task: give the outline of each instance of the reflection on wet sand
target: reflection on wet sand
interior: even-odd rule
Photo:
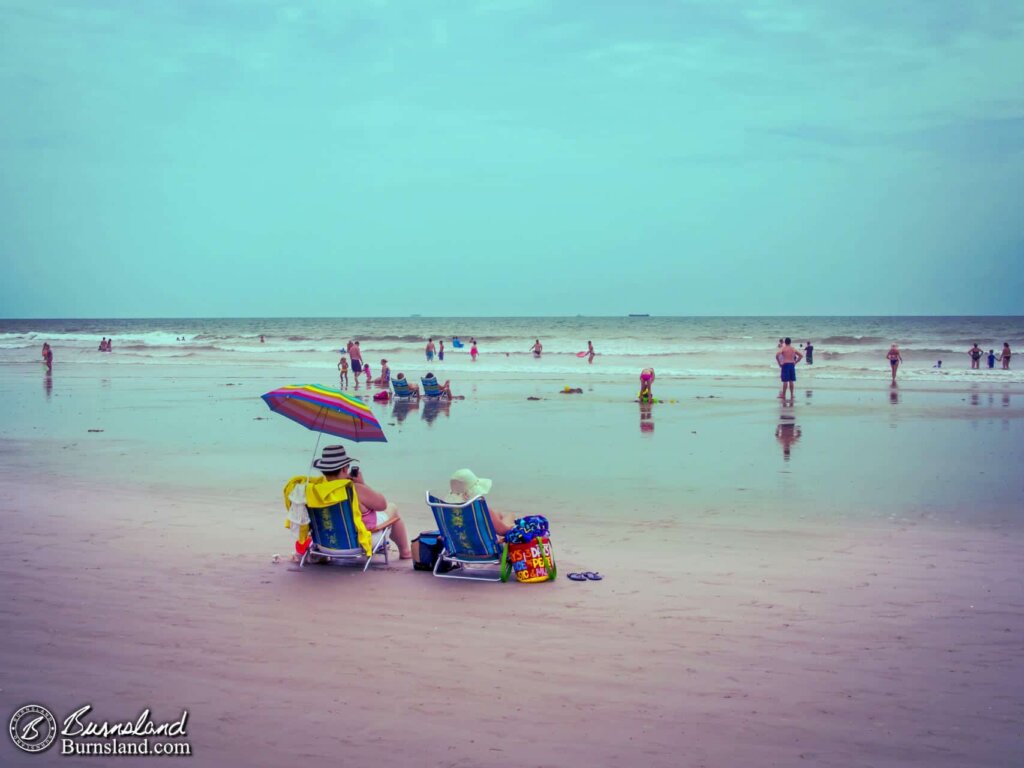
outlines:
[[[443,414],[446,418],[450,418],[450,413],[451,401],[445,398],[436,398],[425,401],[422,415],[422,419],[430,426],[437,419],[438,415]]]
[[[53,382],[52,381],[52,373],[48,372],[44,374],[43,385],[46,398],[47,400],[51,399]]]
[[[654,429],[653,414],[653,404],[649,402],[640,402],[640,429],[641,433],[653,433]]]
[[[895,405],[900,404],[901,400],[900,393],[897,385],[893,383],[893,388],[890,390],[889,397],[890,404]]]
[[[400,424],[404,422],[410,411],[419,408],[419,399],[405,399],[394,401],[393,414],[396,421]]]
[[[800,439],[802,432],[800,428],[795,422],[796,417],[794,412],[786,407],[783,402],[783,406],[780,410],[780,420],[776,428],[775,433],[776,440],[782,448],[784,460],[789,461],[793,445]]]

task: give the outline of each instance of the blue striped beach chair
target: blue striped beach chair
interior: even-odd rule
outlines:
[[[363,572],[367,570],[375,556],[383,555],[384,565],[388,565],[388,548],[391,525],[371,533],[371,554],[368,558],[359,542],[353,515],[360,513],[353,511],[351,486],[347,498],[343,501],[328,507],[320,508],[307,507],[312,543],[300,561],[299,568],[304,567],[305,562],[311,555],[358,564],[364,561]]]
[[[425,397],[433,399],[438,399],[446,397],[436,378],[432,377],[423,377],[421,379],[422,391]]]
[[[443,549],[432,573],[438,577],[500,582],[503,548],[494,529],[485,498],[481,495],[461,504],[448,503],[427,492],[426,498],[443,539]],[[441,573],[439,569],[457,566],[452,572]],[[497,566],[497,570],[480,568],[480,566]],[[480,575],[469,575],[473,571]]]
[[[415,397],[417,395],[410,388],[407,381],[404,379],[397,379],[391,379],[391,384],[395,399],[410,399]]]

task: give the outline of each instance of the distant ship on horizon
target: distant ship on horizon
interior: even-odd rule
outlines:
[[[627,316],[632,317],[650,317],[650,314],[646,313],[638,313],[636,314],[632,313]]]

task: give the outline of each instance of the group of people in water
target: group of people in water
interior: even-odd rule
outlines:
[[[1001,361],[1001,370],[1010,370],[1010,363],[1012,352],[1008,342],[1004,342],[1001,352],[998,357],[994,349],[990,349],[987,354],[987,365],[988,369],[994,369],[997,360]],[[903,360],[898,345],[894,342],[887,354],[891,369],[892,384],[896,385],[897,371]],[[967,352],[970,362],[970,369],[975,370],[981,368],[981,361],[986,355],[976,341]],[[933,367],[937,369],[942,369],[943,362],[940,358]]]
[[[98,347],[98,351],[105,352],[112,352],[112,340],[105,337],[103,337]]]

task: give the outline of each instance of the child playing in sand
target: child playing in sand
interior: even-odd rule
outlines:
[[[342,355],[339,361],[338,366],[340,378],[340,386],[347,388],[349,383],[348,376],[349,367],[347,357]]]

